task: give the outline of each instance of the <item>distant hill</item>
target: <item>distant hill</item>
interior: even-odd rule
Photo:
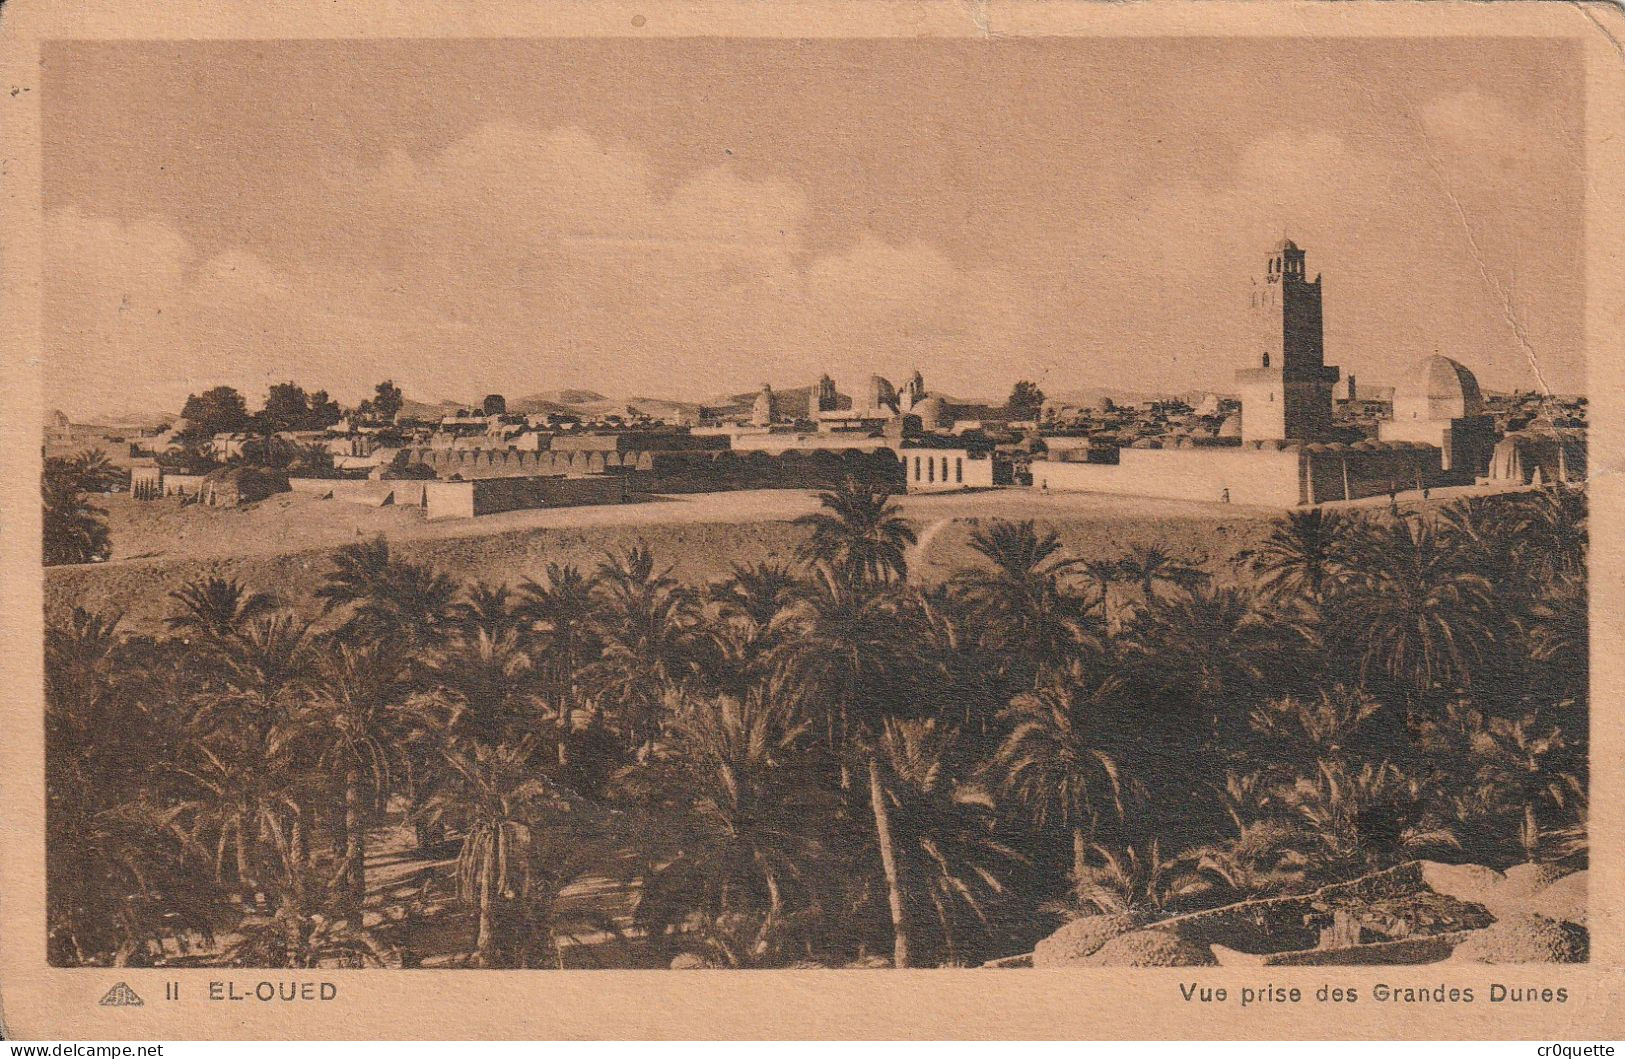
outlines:
[[[788,414],[805,415],[812,395],[816,389],[816,384],[781,389],[777,387],[773,389],[775,410],[781,415]],[[747,413],[753,406],[760,390],[754,390],[747,393],[716,396],[703,402],[705,407]],[[837,391],[838,406],[851,407],[850,397]]]
[[[583,389],[561,389],[550,391],[543,391],[520,398],[515,403],[527,403],[534,402],[570,406],[588,404],[607,401],[608,397],[595,391]]]
[[[624,400],[621,404],[635,409],[639,412],[655,418],[697,415],[701,405],[697,403],[641,396],[634,396]]]
[[[527,415],[565,414],[587,417],[598,415],[623,414],[629,407],[642,414],[655,418],[669,418],[695,414],[700,406],[695,403],[643,396],[611,397],[591,390],[565,389],[534,394],[507,402],[508,412]]]
[[[1081,389],[1046,394],[1046,400],[1065,405],[1082,406],[1091,404],[1103,398],[1109,398],[1114,404],[1131,405],[1142,401],[1156,399],[1156,395],[1133,391],[1128,391],[1105,387],[1089,387]]]
[[[403,419],[413,419],[429,421],[436,420],[448,415],[452,415],[462,409],[471,406],[448,400],[430,403],[418,401],[404,397],[399,415]],[[472,407],[478,407],[477,403]]]
[[[97,427],[112,427],[139,428],[143,430],[150,430],[166,427],[180,417],[177,413],[173,413],[131,410],[119,413],[109,413],[96,416],[83,420],[73,420],[74,425]]]
[[[1210,392],[1221,398],[1233,398],[1234,395],[1223,391],[1202,389],[1174,392],[1135,391],[1096,386],[1048,394],[1046,399],[1066,405],[1081,406],[1093,403],[1103,397],[1110,398],[1115,405],[1130,406],[1149,401],[1179,400],[1194,407]]]
[[[551,399],[541,395],[530,396],[506,402],[507,411],[512,414],[527,415],[567,414],[572,415],[581,415],[581,406]]]

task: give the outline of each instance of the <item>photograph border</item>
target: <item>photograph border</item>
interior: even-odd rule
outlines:
[[[587,1039],[1478,1038],[1625,1037],[1625,661],[1618,631],[1625,623],[1625,488],[1620,484],[1625,358],[1625,12],[1608,3],[1372,3],[1109,3],[982,0],[661,3],[498,0],[370,8],[306,0],[238,8],[187,0],[154,6],[102,0],[69,5],[13,0],[0,13],[0,53],[4,58],[0,171],[5,239],[0,311],[8,380],[0,402],[0,572],[5,614],[0,741],[0,1034],[13,1039]],[[1592,688],[1591,957],[1587,964],[1494,968],[1455,964],[1394,967],[1114,970],[749,971],[678,974],[642,971],[295,971],[49,967],[45,958],[42,594],[38,440],[48,405],[42,396],[40,45],[49,40],[581,37],[833,37],[1566,37],[1582,42],[1586,83],[1586,356],[1590,422]],[[1485,986],[1493,981],[1567,989],[1565,1004],[1386,1004],[1367,999],[1372,984]],[[335,999],[279,1003],[211,1001],[210,982],[260,983],[333,981]],[[1308,995],[1297,1005],[1203,1004],[1182,999],[1179,984],[1297,986]],[[1361,988],[1359,1004],[1317,1004],[1311,996],[1323,983]],[[147,999],[140,1007],[98,1004],[120,982]],[[162,1001],[170,981],[182,983],[180,1000]]]

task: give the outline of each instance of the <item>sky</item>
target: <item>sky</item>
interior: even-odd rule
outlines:
[[[1368,383],[1397,384],[1435,351],[1463,361],[1488,389],[1583,390],[1583,70],[1569,42],[1525,39],[1161,39],[757,40],[696,38],[522,41],[52,42],[43,55],[46,402],[77,417],[178,410],[188,393],[229,383],[256,404],[284,378],[352,402],[389,377],[420,401],[568,389],[684,399],[805,384],[828,371],[848,393],[872,372],[903,380],[917,366],[934,392],[995,398],[1026,377],[1054,394],[1100,387],[1146,391],[1224,390],[1249,359],[1245,305],[1271,245],[1287,234],[1323,276],[1327,359]]]

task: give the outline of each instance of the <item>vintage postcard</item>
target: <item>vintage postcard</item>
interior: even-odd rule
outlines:
[[[0,10],[4,60],[4,679],[0,1017],[9,1038],[1604,1038],[1625,1036],[1620,403],[1625,307],[1625,16],[1599,4],[800,3],[124,4],[98,1]]]

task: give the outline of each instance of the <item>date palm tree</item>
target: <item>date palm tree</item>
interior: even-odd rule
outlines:
[[[43,564],[48,566],[99,561],[111,555],[111,540],[105,517],[107,512],[90,501],[88,493],[103,491],[122,475],[101,452],[86,452],[70,458],[50,457],[44,461],[41,479],[43,546]]]
[[[795,614],[795,631],[782,645],[778,662],[801,688],[822,750],[832,759],[842,762],[843,789],[847,787],[846,749],[852,736],[865,727],[877,727],[885,716],[914,707],[899,700],[909,685],[896,676],[906,671],[913,654],[901,640],[905,634],[897,595],[858,587],[821,567],[812,574],[800,595]]]
[[[95,794],[92,804],[106,806],[140,794],[145,772],[170,735],[132,679],[127,663],[141,663],[140,655],[121,643],[118,629],[121,619],[75,607],[65,621],[51,623],[45,634],[45,723],[48,787],[78,798]],[[104,736],[111,730],[127,735],[126,745],[117,745]]]
[[[1119,562],[1122,581],[1139,586],[1142,602],[1148,605],[1157,601],[1157,586],[1166,584],[1178,588],[1191,589],[1207,581],[1208,576],[1198,563],[1183,559],[1161,545],[1135,545]]]
[[[642,755],[651,751],[660,733],[666,701],[686,684],[696,668],[695,612],[689,591],[670,576],[670,568],[658,569],[652,551],[641,545],[605,559],[597,570],[599,633],[603,646],[598,672],[607,697],[617,707],[624,730]]]
[[[285,690],[293,688],[310,675],[315,648],[311,634],[311,623],[289,612],[277,612],[253,620],[240,630],[226,653],[223,664],[227,681],[240,688],[251,689],[265,699],[274,699]]]
[[[798,551],[803,559],[826,567],[837,578],[851,585],[872,585],[905,580],[907,572],[907,549],[918,542],[914,530],[886,494],[872,492],[850,478],[839,488],[818,494],[821,510],[798,517],[794,524],[811,529],[811,534]]]
[[[1316,506],[1306,511],[1292,511],[1275,523],[1270,533],[1258,547],[1252,559],[1252,565],[1265,592],[1277,600],[1303,600],[1317,607],[1344,576],[1349,540],[1358,527],[1347,516]]]
[[[1519,554],[1522,550],[1520,521],[1525,517],[1520,505],[1508,496],[1466,496],[1453,501],[1439,511],[1438,532],[1449,540],[1460,554],[1463,566],[1475,569],[1486,577],[1504,580],[1519,575]]]
[[[1065,674],[1053,674],[1035,690],[1016,697],[1001,716],[1010,727],[991,764],[1004,792],[1026,809],[1031,826],[1040,831],[1065,830],[1071,839],[1074,885],[1083,879],[1103,810],[1123,816],[1122,788],[1116,759],[1103,748],[1098,717],[1119,704],[1123,686],[1111,677],[1089,686],[1080,668]]]
[[[170,593],[170,598],[180,604],[180,610],[164,620],[171,632],[198,639],[204,645],[219,647],[241,634],[251,622],[274,612],[280,605],[274,596],[253,590],[234,579],[212,576],[191,581]]]
[[[528,577],[521,582],[518,609],[523,618],[544,638],[535,663],[538,689],[557,714],[559,728],[558,756],[561,767],[567,763],[580,677],[593,659],[599,657],[602,650],[594,582],[573,565],[549,563],[545,569],[545,584]]]
[[[455,745],[445,750],[447,767],[443,781],[422,812],[432,823],[461,833],[461,849],[455,866],[458,898],[477,912],[474,961],[480,967],[501,967],[518,962],[516,948],[526,940],[509,936],[505,947],[500,924],[515,919],[546,872],[538,859],[552,850],[547,832],[578,807],[535,766],[535,740],[527,738],[512,746]]]
[[[1571,822],[1578,806],[1583,806],[1587,789],[1582,777],[1585,761],[1583,749],[1571,748],[1563,727],[1542,717],[1537,709],[1518,717],[1472,717],[1471,747],[1479,765],[1476,779],[1489,784],[1505,807],[1518,817],[1517,836],[1526,858],[1534,859],[1541,854],[1554,821]]]
[[[412,649],[431,645],[449,623],[460,588],[453,579],[424,565],[393,557],[386,539],[381,537],[348,545],[334,553],[334,567],[315,591],[327,613],[347,609],[348,615],[339,632],[347,641],[392,639]]]
[[[991,568],[976,567],[959,573],[953,581],[983,631],[983,645],[994,657],[1002,659],[1002,668],[1015,686],[1029,688],[1045,669],[1062,668],[1082,650],[1099,647],[1088,601],[1071,590],[1067,577],[1079,564],[1065,555],[1058,534],[1051,530],[1040,534],[1032,520],[1017,522],[998,520],[972,533],[970,546],[990,562]]]
[[[284,755],[269,756],[266,744],[253,733],[219,733],[211,740],[195,739],[183,746],[177,760],[164,767],[176,780],[178,800],[173,804],[176,820],[184,821],[192,842],[211,851],[216,882],[233,883],[245,908],[253,909],[264,890],[260,873],[266,862],[263,855],[269,833],[300,813]]]
[[[934,714],[941,722],[957,727],[963,738],[981,741],[985,750],[987,740],[997,738],[996,716],[1009,700],[1011,684],[999,659],[985,646],[983,622],[948,585],[938,585],[905,596],[899,603],[899,634],[910,642],[894,653],[905,664],[896,670],[898,679],[915,698],[934,703]]]
[[[673,724],[673,748],[681,764],[670,779],[674,798],[689,805],[692,829],[678,855],[655,869],[644,882],[634,920],[653,932],[668,929],[698,911],[704,918],[707,941],[722,963],[729,966],[758,966],[779,961],[797,922],[804,924],[821,907],[821,875],[831,858],[814,822],[829,815],[831,801],[808,766],[803,752],[808,730],[781,682],[755,686],[743,700],[725,696],[691,698]]]
[[[1584,704],[1589,686],[1589,605],[1586,584],[1582,577],[1566,576],[1555,578],[1529,607],[1522,623],[1528,643],[1529,656],[1539,665],[1538,677],[1557,700]]]
[[[1367,762],[1357,767],[1337,761],[1318,761],[1315,774],[1301,778],[1285,794],[1285,802],[1304,825],[1298,833],[1305,842],[1306,861],[1320,876],[1333,878],[1367,870],[1397,859],[1459,848],[1459,841],[1451,828],[1429,812],[1429,801],[1421,781],[1388,762]]]
[[[449,712],[448,729],[456,736],[492,745],[513,742],[527,735],[539,735],[542,717],[537,699],[538,679],[535,650],[512,630],[496,636],[482,628],[470,634],[457,634],[421,662],[420,683],[432,687]]]
[[[64,798],[54,791],[48,798],[47,826],[46,891],[49,960],[54,966],[81,966],[106,959],[116,966],[150,964],[169,940],[185,948],[193,938],[208,947],[214,944],[214,923],[227,908],[227,896],[210,867],[210,851],[200,846],[185,823],[186,805],[165,805],[143,798],[96,810],[82,797]]]
[[[781,624],[786,613],[798,599],[802,584],[799,574],[791,565],[764,560],[753,564],[734,563],[718,594],[719,601],[729,613],[749,621],[759,633],[765,633]]]
[[[358,917],[366,894],[365,868],[368,826],[394,789],[407,745],[419,734],[427,719],[407,704],[399,677],[404,663],[388,646],[339,644],[323,656],[318,680],[312,681],[307,699],[276,741],[276,751],[297,756],[315,775],[334,778],[341,851],[339,877],[344,880],[345,911],[353,918]]]
[[[1129,632],[1128,657],[1135,680],[1177,705],[1194,706],[1225,703],[1244,708],[1275,673],[1273,665],[1289,655],[1292,649],[1307,642],[1304,628],[1283,617],[1264,614],[1244,590],[1226,587],[1204,587],[1159,601],[1143,611]]]
[[[1498,637],[1495,604],[1489,579],[1463,563],[1461,555],[1421,519],[1397,519],[1361,538],[1344,600],[1338,615],[1339,634],[1353,655],[1362,680],[1379,674],[1396,682],[1413,705],[1433,691],[1471,686],[1476,670],[1485,663]]]
[[[211,688],[195,698],[191,722],[194,729],[207,733],[226,727],[236,732],[252,731],[263,742],[288,715],[294,698],[311,676],[317,658],[308,623],[289,613],[276,613],[250,621],[220,644],[211,675]]]
[[[1095,605],[1098,609],[1102,624],[1109,628],[1113,627],[1112,587],[1124,579],[1124,569],[1120,560],[1098,558],[1083,560],[1078,567],[1079,574],[1094,588],[1096,594]]]
[[[1076,897],[1079,908],[1103,915],[1128,915],[1140,919],[1159,919],[1176,910],[1179,902],[1203,886],[1197,874],[1184,870],[1181,859],[1164,853],[1160,839],[1153,837],[1141,842],[1114,848],[1098,842],[1091,847],[1088,863],[1076,884]]]
[[[1547,579],[1565,575],[1574,576],[1584,573],[1588,547],[1588,510],[1587,495],[1584,489],[1556,483],[1534,494],[1524,504],[1524,518],[1519,522],[1520,564],[1534,576]]]
[[[463,598],[450,607],[447,616],[449,627],[461,635],[472,636],[482,631],[494,639],[504,634],[521,630],[526,623],[525,616],[519,609],[519,596],[505,584],[492,586],[478,580],[464,589]]]
[[[788,679],[801,689],[819,749],[838,766],[840,791],[852,789],[850,764],[854,756],[863,763],[868,775],[868,791],[877,844],[887,882],[894,930],[894,965],[909,966],[912,932],[896,869],[897,850],[879,758],[879,736],[887,719],[925,708],[910,692],[909,681],[896,679],[911,663],[899,621],[900,607],[896,593],[844,577],[823,563],[812,574],[797,609],[797,633],[785,643],[781,663]]]
[[[880,729],[868,761],[881,854],[895,930],[894,966],[907,968],[914,957],[913,910],[929,911],[937,953],[944,964],[958,964],[967,956],[970,929],[988,929],[997,903],[1009,896],[1008,872],[1024,859],[997,837],[995,805],[989,792],[961,776],[967,763],[958,752],[957,733],[929,719],[887,719]]]

